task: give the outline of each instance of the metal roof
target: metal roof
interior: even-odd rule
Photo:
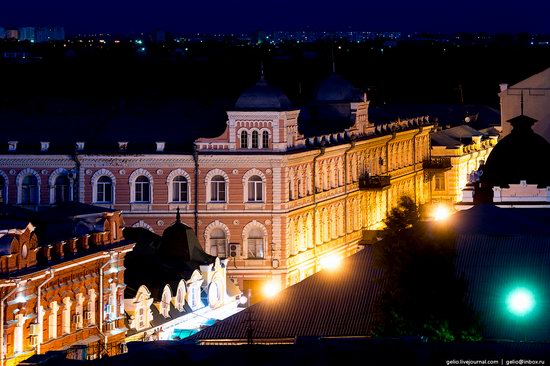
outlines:
[[[381,292],[381,270],[374,267],[373,249],[369,247],[343,260],[341,270],[334,272],[324,270],[280,292],[275,298],[262,301],[227,319],[194,335],[192,339],[247,339],[248,316],[251,311],[254,338],[291,338],[299,336],[360,336],[369,335],[374,320],[376,299]]]

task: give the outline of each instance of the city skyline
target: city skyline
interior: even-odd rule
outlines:
[[[522,3],[521,7],[491,0],[481,3],[471,0],[464,0],[458,7],[433,0],[425,0],[414,3],[400,0],[389,3],[360,2],[353,0],[344,0],[337,4],[317,3],[310,0],[293,3],[287,0],[265,2],[261,4],[248,0],[235,3],[216,0],[208,3],[186,3],[167,0],[156,3],[154,7],[144,2],[119,1],[115,4],[103,0],[94,2],[72,2],[65,0],[45,2],[31,0],[23,4],[15,2],[5,4],[0,17],[0,25],[5,27],[16,26],[59,25],[65,27],[70,34],[97,32],[137,32],[161,29],[174,33],[197,32],[249,32],[257,30],[332,30],[426,32],[511,32],[550,33],[550,27],[544,18],[550,6],[540,1],[529,0]]]

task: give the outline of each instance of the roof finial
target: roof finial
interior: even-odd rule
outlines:
[[[521,90],[520,105],[520,110],[522,116],[524,113],[524,102],[523,89]]]
[[[176,216],[176,223],[181,223],[180,210],[179,206],[177,207]]]

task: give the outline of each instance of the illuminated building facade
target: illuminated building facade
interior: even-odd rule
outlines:
[[[124,258],[126,253],[132,250],[134,244],[123,238],[122,231],[124,224],[120,212],[76,203],[46,209],[39,213],[3,205],[0,221],[0,281],[1,303],[0,338],[3,346],[0,356],[0,364],[14,365],[35,354],[42,354],[50,350],[75,349],[74,358],[93,359],[105,354],[114,355],[123,352],[125,330],[123,305],[124,281]]]
[[[498,140],[499,132],[493,128],[478,131],[466,125],[462,125],[431,133],[431,154],[436,170],[432,173],[433,177],[431,189],[433,202],[441,202],[452,204],[462,201],[462,191],[468,183],[478,179],[478,168],[486,162],[488,157]],[[430,164],[425,164],[426,171],[430,174]]]
[[[35,140],[6,131],[5,152],[0,157],[1,192],[5,202],[33,206],[73,200],[123,211],[129,226],[146,228],[154,232],[162,232],[179,206],[182,221],[195,230],[202,246],[211,255],[229,259],[227,273],[246,292],[251,287],[259,299],[259,287],[268,280],[280,287],[291,285],[318,271],[323,257],[330,255],[347,256],[355,252],[369,230],[380,228],[387,213],[402,195],[409,195],[420,205],[430,200],[430,183],[422,164],[430,159],[430,124],[426,116],[375,126],[368,120],[368,98],[335,73],[321,84],[312,103],[303,109],[294,108],[284,94],[262,80],[242,94],[226,115],[226,123],[218,116],[208,125],[191,121],[176,120],[174,114],[163,116],[129,113],[131,104],[121,103],[108,119],[95,120],[87,115],[81,118],[57,117],[51,123],[67,126],[62,140],[43,130],[48,123],[38,119]]]

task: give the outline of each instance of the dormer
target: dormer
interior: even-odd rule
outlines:
[[[76,147],[76,151],[80,151],[79,152],[84,150],[85,146],[85,142],[76,142],[75,149]]]
[[[40,142],[41,148],[41,152],[46,152],[48,151],[50,146],[50,142]]]
[[[14,152],[18,149],[17,148],[18,141],[9,141],[8,144],[8,151],[13,152]]]
[[[156,142],[156,151],[159,152],[164,152],[165,146],[165,142]]]
[[[120,152],[125,152],[127,150],[128,146],[128,142],[126,141],[120,141],[122,142],[118,142],[118,147]]]

